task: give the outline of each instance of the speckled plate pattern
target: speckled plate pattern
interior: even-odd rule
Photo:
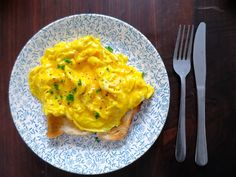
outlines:
[[[157,139],[160,134],[166,120],[169,107],[170,92],[168,76],[165,67],[161,58],[157,51],[147,38],[132,26],[122,21],[109,16],[94,14],[79,14],[60,19],[50,24],[39,31],[28,41],[19,54],[12,71],[9,87],[9,100],[12,117],[19,134],[32,151],[45,161],[56,167],[69,172],[80,174],[99,174],[111,172],[122,168],[133,162],[144,154],[152,145]],[[82,137],[63,135],[55,139],[48,139],[46,135],[47,129],[46,119],[42,111],[41,105],[37,99],[33,97],[29,89],[28,80],[28,74],[31,69],[39,64],[40,58],[43,54],[45,49],[61,41],[71,41],[74,39],[86,35],[93,35],[101,39],[104,46],[109,45],[114,49],[114,52],[122,52],[130,58],[128,64],[134,66],[140,71],[145,72],[144,79],[155,88],[155,92],[151,99],[144,101],[140,111],[135,115],[127,137],[123,140],[118,142],[113,142],[95,141],[94,135]]]

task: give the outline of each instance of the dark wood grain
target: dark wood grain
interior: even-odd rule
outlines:
[[[0,5],[0,120],[0,177],[7,177],[65,177],[80,176],[68,173],[53,167],[40,159],[28,148],[19,135],[12,120],[8,104],[8,87],[11,70],[18,54],[30,37],[47,24],[58,19],[69,15],[81,13],[99,13],[109,15],[124,20],[142,32],[150,40],[160,53],[167,69],[171,88],[171,99],[168,117],[162,133],[156,142],[146,154],[130,165],[118,171],[100,176],[124,177],[133,176],[142,177],[146,176],[179,177],[212,177],[230,177],[236,176],[236,167],[235,163],[236,155],[236,63],[236,6],[233,0],[143,0],[43,0],[39,1],[35,0],[30,1],[24,0],[1,0]],[[206,102],[206,120],[209,161],[208,165],[204,167],[198,167],[194,162],[196,134],[196,93],[194,76],[192,69],[187,78],[186,122],[187,132],[187,157],[184,163],[177,163],[174,156],[175,145],[178,117],[179,91],[179,81],[172,67],[172,58],[178,26],[180,24],[194,24],[196,28],[200,21],[205,21],[207,25],[207,79]]]

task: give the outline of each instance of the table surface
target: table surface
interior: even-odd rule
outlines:
[[[0,117],[0,177],[46,177],[79,176],[58,169],[48,164],[36,156],[26,145],[20,137],[11,118],[8,102],[8,87],[11,71],[17,56],[30,37],[46,25],[58,19],[69,15],[83,13],[98,13],[113,16],[130,24],[139,30],[149,39],[159,52],[167,69],[171,92],[170,107],[166,123],[162,132],[158,139],[148,152],[132,164],[120,170],[102,176],[120,177],[131,176],[141,176],[184,177],[190,176],[194,177],[203,176],[226,177],[235,176],[236,172],[235,164],[236,154],[236,79],[235,75],[236,69],[236,6],[233,0],[167,0],[96,0],[43,0],[39,1],[15,0],[1,0],[0,5]],[[183,163],[176,162],[174,154],[178,119],[180,82],[172,67],[172,59],[178,24],[194,24],[196,28],[201,21],[205,21],[207,25],[207,74],[206,97],[206,125],[209,159],[208,164],[204,167],[197,166],[194,161],[196,138],[197,114],[195,81],[192,69],[187,78],[186,113],[187,157]]]

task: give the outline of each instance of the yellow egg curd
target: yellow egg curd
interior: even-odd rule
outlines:
[[[30,71],[29,76],[29,84],[32,94],[40,100],[42,104],[43,110],[46,116],[51,115],[58,117],[64,116],[73,121],[76,126],[80,129],[92,132],[107,132],[112,128],[119,125],[122,117],[130,110],[138,106],[143,100],[151,97],[154,92],[154,88],[146,83],[143,78],[143,74],[127,64],[128,57],[120,53],[113,53],[112,47],[103,47],[99,39],[92,36],[86,36],[71,42],[60,42],[51,48],[47,48],[44,54],[41,58],[41,64]]]

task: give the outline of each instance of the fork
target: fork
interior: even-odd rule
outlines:
[[[177,137],[176,139],[176,143],[175,156],[177,161],[180,162],[184,161],[186,156],[186,139],[185,120],[185,107],[186,87],[186,77],[189,72],[190,72],[191,66],[191,60],[190,62],[192,49],[193,36],[194,26],[189,24],[187,28],[184,24],[183,27],[180,24],[179,28],[175,47],[173,59],[173,67],[175,72],[179,75],[181,82],[181,89],[180,106]],[[184,38],[185,40],[185,44],[183,44],[184,42]],[[186,31],[187,31],[187,35],[186,36]],[[190,35],[188,34],[191,33]],[[183,49],[184,46],[184,51]]]

